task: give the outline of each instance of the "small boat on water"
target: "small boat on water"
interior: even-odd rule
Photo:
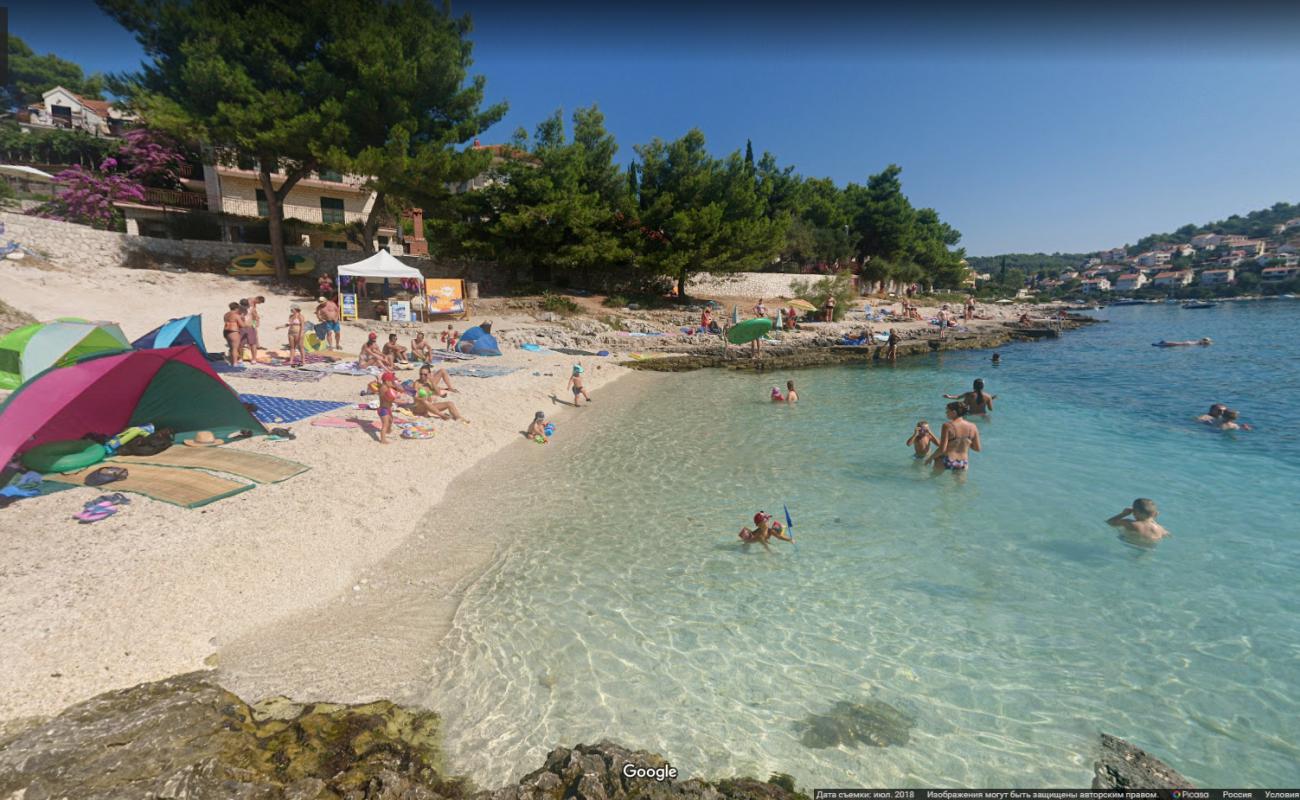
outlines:
[[[1206,309],[1215,308],[1217,304],[1213,302],[1199,301],[1187,302],[1182,305],[1182,309]]]

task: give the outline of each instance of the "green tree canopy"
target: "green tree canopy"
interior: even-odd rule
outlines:
[[[675,279],[680,296],[685,297],[689,276],[702,271],[725,272],[766,266],[780,250],[790,218],[786,212],[768,216],[767,199],[738,150],[725,159],[714,159],[705,148],[705,137],[695,128],[679,139],[670,143],[657,139],[636,149],[641,160],[639,202],[641,227],[640,256],[643,263],[659,274]]]
[[[42,100],[43,93],[57,86],[61,86],[88,99],[101,99],[104,88],[104,77],[98,74],[86,76],[81,66],[52,54],[38,55],[18,36],[10,34],[8,38],[8,82],[5,87],[6,103],[9,108],[22,107],[38,103]]]
[[[303,0],[293,3],[240,5],[224,0],[99,0],[102,7],[137,37],[150,61],[138,74],[117,77],[113,85],[153,127],[213,143],[223,159],[245,154],[257,157],[260,183],[267,199],[271,245],[278,279],[286,280],[282,203],[301,178],[322,167],[339,168],[408,166],[436,153],[440,146],[472,136],[485,119],[500,115],[496,108],[480,115],[482,80],[464,85],[470,60],[469,21],[423,0]],[[397,171],[384,170],[375,178],[387,187]]]

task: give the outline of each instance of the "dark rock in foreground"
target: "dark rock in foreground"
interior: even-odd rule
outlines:
[[[211,673],[193,673],[104,694],[73,706],[50,720],[26,720],[0,727],[0,797],[29,799],[76,798],[87,800],[219,799],[262,800],[807,800],[788,775],[773,775],[766,783],[745,777],[715,781],[671,775],[663,757],[606,742],[552,750],[542,767],[505,788],[471,794],[467,781],[447,776],[441,762],[437,715],[380,701],[363,705],[297,704],[279,697],[250,706],[212,681]],[[1162,762],[1119,739],[1104,734],[1093,789],[1188,788],[1189,782]],[[837,714],[849,723],[846,734],[857,741],[903,744],[911,721],[893,708],[844,703]]]
[[[1183,789],[1195,788],[1190,781],[1160,760],[1122,739],[1102,733],[1099,758],[1094,765],[1094,777],[1090,787],[1094,790]]]

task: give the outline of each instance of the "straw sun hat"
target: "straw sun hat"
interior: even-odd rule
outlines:
[[[184,442],[185,446],[200,447],[216,446],[223,443],[223,440],[215,437],[213,433],[205,430],[196,432],[193,438]]]

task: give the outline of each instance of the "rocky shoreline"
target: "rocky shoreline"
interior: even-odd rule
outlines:
[[[690,800],[809,800],[788,774],[774,774],[765,781],[744,777],[713,780],[680,776],[662,756],[608,742],[552,750],[540,768],[499,789],[477,790],[465,779],[451,775],[442,755],[437,714],[380,701],[360,705],[300,704],[278,697],[250,705],[216,683],[211,672],[196,672],[108,692],[72,706],[52,719],[30,718],[0,725],[0,797],[28,800],[68,797],[103,800],[240,798],[250,800]],[[1092,789],[1190,789],[1192,783],[1164,763],[1121,739],[1102,733],[1093,770]]]

